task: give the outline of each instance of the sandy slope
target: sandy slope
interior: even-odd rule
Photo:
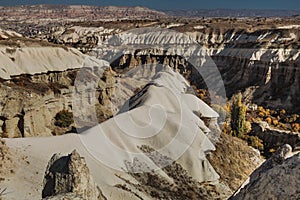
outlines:
[[[147,145],[178,162],[187,172],[191,176],[200,181],[217,181],[219,177],[205,157],[206,153],[215,149],[214,145],[210,141],[207,136],[209,129],[199,117],[199,113],[206,117],[218,117],[216,113],[200,100],[189,94],[184,94],[189,86],[181,75],[170,70],[166,70],[158,73],[152,82],[130,100],[129,104],[125,104],[118,115],[111,119],[80,134],[69,134],[61,136],[45,138],[7,139],[7,145],[20,154],[24,155],[25,159],[15,160],[18,166],[13,176],[6,180],[2,185],[10,191],[4,198],[9,199],[37,199],[41,198],[43,175],[49,160],[54,153],[60,152],[66,154],[75,149],[85,158],[94,178],[106,197],[110,199],[137,199],[131,193],[123,191],[113,186],[125,183],[115,175],[117,174],[132,182],[137,182],[125,172],[119,170],[128,168],[124,161],[135,164],[136,158],[152,169],[156,169],[169,159],[165,159],[160,163],[155,163],[136,146]],[[155,172],[163,177],[168,177],[161,169]],[[145,170],[143,167],[133,168],[134,171]],[[150,198],[142,194],[138,194],[146,199]],[[169,177],[169,182],[174,181]]]
[[[120,189],[110,187],[120,182],[117,177],[114,176],[114,173],[118,173],[118,171],[114,171],[106,167],[93,158],[87,151],[76,134],[70,134],[62,136],[45,138],[35,138],[23,139],[7,140],[7,145],[17,150],[21,154],[28,156],[26,161],[22,160],[17,161],[18,165],[15,174],[3,183],[0,184],[7,188],[8,194],[4,196],[5,199],[18,200],[22,199],[26,200],[37,199],[41,198],[43,177],[48,162],[54,152],[60,152],[64,154],[68,154],[75,148],[81,155],[85,157],[94,179],[105,193],[105,196],[113,198],[110,199],[120,199],[124,195],[122,191],[117,191]]]
[[[15,47],[0,46],[0,78],[6,79],[10,79],[10,77],[22,74],[32,74],[45,73],[51,71],[64,71],[70,69],[80,68],[87,64],[90,66],[96,65],[100,65],[99,61],[90,57],[86,56],[79,51],[75,49],[71,48],[51,47],[23,47],[19,48]]]

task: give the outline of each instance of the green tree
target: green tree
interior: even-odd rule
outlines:
[[[241,138],[243,138],[251,129],[251,125],[246,120],[246,111],[247,109],[245,104],[243,104],[242,99],[242,94],[240,93],[236,94],[238,95],[233,96],[233,99],[231,111],[231,122],[230,122],[233,135],[234,136]]]

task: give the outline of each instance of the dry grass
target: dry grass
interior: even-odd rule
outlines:
[[[149,146],[141,146],[140,149],[146,154],[152,152],[155,154],[149,157],[156,165],[161,167],[165,174],[173,181],[171,183],[169,180],[153,171],[140,173],[134,173],[129,172],[132,170],[134,171],[138,169],[146,169],[150,167],[145,163],[141,162],[136,159],[132,162],[125,162],[129,175],[133,177],[138,183],[138,184],[133,183],[128,180],[118,176],[122,180],[127,184],[119,185],[114,186],[129,192],[135,195],[138,199],[143,199],[136,191],[138,191],[148,195],[149,196],[154,199],[162,199],[183,200],[210,199],[208,200],[217,199],[222,199],[224,191],[220,191],[215,185],[206,182],[200,183],[187,174],[189,173],[179,164],[175,161],[171,161],[167,156],[162,155]],[[164,168],[161,164],[168,160],[172,163]]]
[[[262,160],[256,151],[252,148],[248,146],[246,142],[241,140],[241,139],[224,134],[222,134],[219,142],[216,146],[216,151],[209,155],[208,159],[216,171],[220,176],[222,181],[226,183],[233,191],[237,190],[242,183],[245,182],[248,177],[259,165]]]

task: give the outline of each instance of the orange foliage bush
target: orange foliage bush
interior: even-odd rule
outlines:
[[[300,124],[296,123],[293,123],[292,126],[293,131],[298,132],[300,131]]]

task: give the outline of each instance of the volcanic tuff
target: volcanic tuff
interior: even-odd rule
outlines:
[[[112,62],[112,66],[122,66],[122,68],[131,68],[136,65],[156,63],[167,64],[187,75],[193,71],[193,66],[183,57],[198,49],[204,53],[201,57],[202,63],[214,61],[220,72],[225,85],[227,96],[229,96],[238,90],[247,91],[247,98],[249,101],[273,108],[282,108],[295,111],[299,110],[299,70],[299,50],[297,50],[299,32],[297,28],[286,29],[283,25],[278,25],[278,29],[271,29],[268,25],[256,28],[256,30],[249,30],[249,27],[244,29],[220,28],[224,26],[221,23],[220,27],[204,28],[209,25],[200,26],[195,23],[186,25],[180,24],[173,29],[186,33],[178,37],[178,33],[174,32],[169,36],[155,41],[147,41],[147,38],[155,38],[158,33],[140,35],[140,43],[147,43],[153,50],[149,51],[133,50],[129,53],[125,52],[123,57],[117,57]],[[122,28],[118,28],[118,24],[112,25],[109,29],[107,23],[104,27],[97,27],[99,28],[74,26],[51,34],[49,41],[55,41],[75,47],[92,55],[98,55],[100,50],[105,48],[105,43],[111,40],[112,35],[121,32]],[[174,43],[185,44],[196,40],[201,46],[195,47],[194,42],[192,47],[188,47],[185,54],[184,49],[178,48],[174,51],[167,54],[159,49],[155,49],[154,44],[158,41],[165,45],[168,38],[172,38],[173,36],[177,37]],[[190,81],[197,80],[192,83],[202,87],[206,85],[198,75],[195,77],[189,77]],[[127,43],[137,37],[133,34],[126,36]],[[94,37],[91,41],[90,37]]]
[[[30,185],[27,181],[33,173],[40,178],[44,174],[35,174],[37,169],[43,167],[54,151],[65,152],[71,147],[75,147],[80,154],[85,157],[95,181],[105,196],[111,199],[127,198],[134,199],[159,199],[171,196],[175,199],[189,199],[194,198],[199,199],[226,198],[232,193],[225,182],[219,182],[219,176],[206,158],[208,152],[215,149],[213,142],[218,140],[218,135],[209,129],[217,123],[216,118],[219,115],[203,102],[191,94],[186,93],[189,85],[183,77],[169,68],[161,68],[152,81],[133,96],[128,103],[125,102],[123,107],[115,117],[79,134],[68,134],[61,136],[46,138],[7,139],[8,146],[14,149],[26,147],[22,153],[27,156],[31,167],[25,174],[17,167],[15,177],[27,176],[23,179],[18,179],[18,184],[24,185],[25,189],[30,192],[28,198],[39,194],[42,188],[36,189],[35,180]],[[135,134],[140,137],[146,136],[156,130],[162,121],[158,116],[165,117],[159,114],[162,108],[166,115],[165,123],[157,135],[148,140],[143,140],[133,137],[127,137],[127,134]],[[144,131],[139,131],[138,127],[132,126],[128,119],[132,119],[143,127],[149,120],[149,116],[144,114],[150,111],[153,120]],[[51,171],[51,166],[48,177],[57,177],[59,181],[64,177],[63,173]],[[178,154],[178,150],[187,145],[191,147],[183,152],[178,160],[174,161]],[[166,151],[159,148],[165,145],[164,141],[173,141]],[[9,190],[15,183],[15,179],[5,182]],[[112,149],[115,145],[124,149],[123,153],[116,152]],[[22,194],[22,190],[6,195],[10,197]],[[103,137],[108,138],[114,145],[108,146]],[[129,152],[139,153],[133,157]],[[205,124],[199,116],[206,118]],[[61,183],[69,184],[65,178]],[[176,99],[182,99],[179,105]],[[168,102],[164,101],[165,98],[172,100]],[[251,156],[258,158],[257,153]],[[182,114],[182,124],[179,119]],[[151,171],[161,166],[163,168]],[[155,107],[158,103],[162,107]],[[101,129],[103,134],[98,134]],[[51,164],[57,158],[53,158]],[[237,162],[236,158],[231,161]],[[86,108],[80,106],[81,110]],[[100,162],[95,161],[96,157]],[[102,145],[99,145],[100,140]]]
[[[276,109],[280,108],[295,112],[299,112],[299,90],[300,92],[299,83],[300,78],[299,65],[299,21],[293,19],[215,19],[193,20],[189,22],[184,20],[138,21],[102,22],[78,23],[74,22],[63,25],[55,23],[39,24],[26,22],[25,25],[13,25],[14,23],[2,21],[3,26],[15,30],[22,31],[22,34],[35,38],[46,40],[52,43],[61,44],[74,47],[91,55],[98,56],[100,50],[103,46],[112,36],[137,27],[155,27],[168,28],[188,35],[190,39],[198,43],[205,55],[210,57],[219,70],[225,85],[227,96],[229,97],[237,91],[246,91],[247,99],[253,103]],[[142,51],[138,50],[129,52],[123,57],[121,62],[116,58],[115,63],[131,65],[138,63],[146,64],[150,62],[167,63],[182,71],[189,67],[187,61],[175,57],[182,56],[183,48],[178,48],[177,53],[176,51],[167,56],[158,50],[150,52]],[[178,37],[178,42],[181,42],[188,37],[181,36],[181,41]],[[204,83],[198,83],[199,87],[205,87]],[[144,35],[145,39],[153,37],[148,35]],[[32,26],[32,29],[26,30],[27,26]],[[162,38],[161,43],[168,41]],[[203,62],[208,59],[202,56]]]
[[[138,29],[119,34],[116,36],[106,37],[105,41],[98,40],[98,48],[93,48],[90,54],[94,54],[101,58],[110,59],[97,54],[104,49],[104,52],[111,47],[122,49],[128,43],[128,48],[123,57],[115,57],[113,61],[113,65],[125,68],[130,68],[141,65],[154,63],[167,64],[185,73],[191,72],[193,68],[198,68],[187,59],[196,51],[201,52],[200,58],[202,66],[211,65],[216,65],[221,74],[225,86],[226,92],[229,97],[238,90],[247,91],[247,99],[252,102],[268,107],[275,108],[283,108],[288,110],[299,111],[299,90],[300,70],[299,66],[300,56],[300,52],[297,47],[299,44],[298,38],[300,34],[297,28],[288,29],[281,27],[274,29],[249,30],[204,28],[185,31],[184,27],[175,27],[174,29],[185,33],[186,35],[173,31],[149,28],[147,33],[142,34],[138,33]],[[133,49],[129,45],[139,46],[144,49],[143,44],[150,50]],[[201,83],[198,78],[198,83],[192,83],[204,88],[206,83]],[[105,47],[111,42],[113,45]],[[113,55],[114,50],[110,50],[111,54]],[[169,49],[169,45],[174,46]],[[196,73],[191,73],[192,77]],[[205,76],[213,75],[206,74]]]
[[[283,108],[299,112],[299,24],[297,20],[283,19],[207,19],[200,20],[166,19],[165,14],[142,8],[128,8],[77,6],[22,6],[18,7],[1,8],[0,55],[1,96],[0,111],[0,137],[50,136],[79,131],[83,134],[67,134],[55,137],[44,138],[6,139],[7,145],[29,159],[23,166],[16,159],[15,174],[4,182],[13,193],[8,193],[6,198],[14,198],[22,195],[29,199],[41,198],[42,190],[41,181],[45,176],[39,172],[45,169],[45,165],[54,152],[69,152],[75,148],[86,158],[87,166],[77,153],[73,153],[67,158],[79,161],[75,167],[87,172],[88,165],[96,183],[107,197],[114,199],[198,199],[226,198],[232,194],[261,161],[259,153],[236,138],[221,133],[217,123],[218,114],[202,101],[192,95],[191,84],[198,89],[208,87],[221,96],[226,92],[221,88],[224,83],[228,97],[240,90],[244,92],[248,103],[256,103],[273,108]],[[278,166],[273,166],[274,159],[265,163],[252,178],[257,185],[252,182],[246,188],[257,187],[269,180],[263,173],[277,174],[281,180],[286,180],[282,172],[298,163],[298,157],[294,156]],[[77,183],[69,181],[75,177],[81,179],[81,174],[71,174],[51,171],[49,166],[59,157],[54,157],[48,167],[46,179],[50,177],[59,181],[54,189],[71,192],[67,187],[71,185],[76,188]],[[269,142],[281,144],[286,135],[269,129],[265,131],[254,127]],[[159,151],[171,138],[176,150],[185,145],[191,147],[177,160],[177,152]],[[142,137],[158,129],[162,133],[145,142],[137,138],[127,139],[127,134]],[[105,146],[105,137],[116,146],[126,150],[123,154]],[[298,134],[284,141],[296,147],[299,142]],[[74,198],[78,194],[70,193],[66,195],[54,193],[59,196],[47,198]],[[143,127],[148,127],[147,131],[140,129],[128,122],[129,117]],[[270,130],[277,136],[276,141],[268,140]],[[106,22],[103,15],[115,18],[111,22]],[[57,20],[58,13],[62,14],[61,18],[69,20],[61,22]],[[270,185],[267,191],[272,191],[278,186]],[[139,156],[133,156],[127,153],[133,151]],[[243,189],[237,195],[246,196]],[[88,180],[88,173],[84,174],[83,180]],[[274,161],[285,161],[279,156]],[[189,144],[194,132],[196,138]],[[67,117],[68,121],[56,122]],[[127,20],[115,21],[119,17]],[[93,182],[88,181],[92,186],[95,195]],[[147,123],[152,115],[152,123]],[[160,130],[161,122],[166,122]],[[96,163],[95,158],[103,161]],[[159,171],[152,172],[159,166]],[[99,17],[103,21],[95,21]],[[218,97],[218,101],[226,100]],[[220,77],[214,77],[219,72]],[[107,164],[115,168],[108,168]],[[65,184],[65,188],[58,183]],[[146,170],[142,173],[133,173]]]
[[[265,162],[257,169],[250,175],[249,179],[241,189],[235,194],[229,200],[252,199],[288,199],[295,200],[300,198],[299,188],[300,178],[300,153],[293,153],[290,145],[284,145],[281,149],[276,152],[272,157]]]
[[[55,126],[55,117],[60,111],[65,110],[71,111],[73,87],[77,70],[85,66],[93,67],[94,66],[107,66],[110,64],[85,55],[73,48],[66,48],[20,37],[4,39],[5,44],[0,42],[0,64],[1,90],[0,94],[2,101],[0,108],[0,133],[1,137],[18,137],[47,136],[55,135],[64,133],[70,130],[72,126],[66,127],[61,127]],[[102,81],[101,89],[99,89],[99,93],[103,92],[102,97],[108,96],[105,89],[108,86]],[[108,108],[103,108],[99,115],[105,115],[105,118],[112,115]],[[102,101],[102,105],[108,102]]]
[[[94,200],[99,200],[104,199],[98,186],[95,184],[84,159],[74,150],[72,153],[66,156],[61,156],[57,154],[53,155],[49,162],[45,173],[43,193],[42,194],[43,199],[51,200],[58,199],[78,199],[87,200],[85,199]]]

